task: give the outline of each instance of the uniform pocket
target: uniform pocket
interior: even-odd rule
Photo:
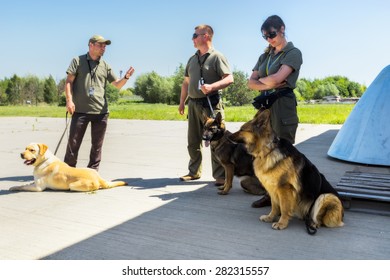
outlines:
[[[283,118],[281,119],[282,125],[287,126],[291,125],[295,125],[298,124],[299,120],[297,116],[291,116],[293,117]]]

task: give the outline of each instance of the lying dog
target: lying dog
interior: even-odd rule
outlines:
[[[218,112],[215,119],[205,116],[205,121],[203,131],[203,140],[205,140],[205,146],[211,145],[210,147],[225,170],[225,184],[218,189],[222,190],[218,194],[224,195],[228,194],[232,186],[234,175],[240,177],[240,185],[246,192],[257,195],[264,194],[265,191],[254,173],[253,166],[253,158],[246,150],[244,145],[235,143],[228,138],[232,133],[226,130],[224,122],[222,120],[222,116],[220,112]]]
[[[338,227],[343,226],[343,207],[337,192],[313,164],[288,141],[277,137],[270,124],[270,111],[260,111],[255,115],[254,119],[244,124],[239,131],[231,135],[231,139],[236,142],[245,143],[248,152],[254,156],[254,167],[255,173],[271,197],[271,212],[267,215],[260,216],[260,220],[266,222],[273,222],[272,229],[285,229],[288,225],[290,218],[294,216],[305,219],[308,232],[314,234],[318,228],[322,225],[329,227]],[[280,216],[278,221],[274,222]]]
[[[77,168],[71,167],[59,159],[49,151],[47,145],[32,143],[26,147],[25,151],[20,154],[25,164],[34,166],[34,183],[27,185],[14,187],[10,188],[10,191],[30,191],[39,192],[46,189],[59,190],[67,190],[83,192],[92,191],[100,189],[104,189],[127,185],[127,183],[122,181],[108,182],[101,178],[96,170],[88,168]]]

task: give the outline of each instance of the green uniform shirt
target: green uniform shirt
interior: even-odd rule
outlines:
[[[117,80],[116,76],[109,65],[102,59],[96,61],[92,60],[88,54],[74,58],[71,62],[66,72],[68,74],[74,75],[75,77],[72,90],[73,101],[75,104],[75,109],[77,113],[100,114],[108,113],[108,104],[105,92],[106,84]],[[93,88],[93,95],[90,94],[90,88]]]
[[[299,49],[295,48],[292,42],[288,42],[286,46],[278,54],[274,54],[273,50],[269,53],[263,53],[259,58],[255,66],[251,71],[258,71],[259,78],[265,77],[272,74],[276,73],[283,64],[290,66],[294,71],[287,77],[286,86],[293,89],[296,87],[296,82],[298,78],[301,65],[303,63],[301,51]]]
[[[189,78],[189,84],[188,91],[189,97],[194,98],[201,98],[206,97],[199,88],[199,83],[201,76],[201,66],[203,63],[202,71],[205,84],[211,84],[220,80],[226,75],[232,73],[228,62],[224,55],[212,48],[204,55],[199,58],[199,50],[189,60],[186,67],[185,72],[185,76]]]

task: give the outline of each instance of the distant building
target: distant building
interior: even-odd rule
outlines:
[[[348,98],[344,98],[340,100],[340,102],[347,103],[356,103],[358,102],[360,98],[358,97],[350,97]]]
[[[327,102],[331,103],[340,102],[341,100],[340,96],[324,96],[323,98],[323,102]]]

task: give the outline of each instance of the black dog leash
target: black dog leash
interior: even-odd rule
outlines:
[[[198,62],[200,69],[200,85],[204,85],[203,70],[203,66],[210,54],[211,53],[206,53],[202,64],[199,55],[197,55]],[[217,118],[216,117],[216,115],[213,109],[210,99],[208,95],[206,95],[207,99],[211,112],[213,119]]]
[[[316,228],[312,226],[312,221],[313,221],[311,217],[311,212],[315,203],[319,196],[318,195],[311,205],[307,214],[305,218],[305,223],[307,232],[309,235],[313,235],[317,233],[317,229]],[[321,182],[319,184],[321,187],[322,183],[322,179],[321,174],[318,173],[319,177],[319,181]]]
[[[60,145],[65,134],[68,127],[69,122],[68,119],[68,110],[66,113],[66,125],[63,133],[59,141],[55,150],[54,154],[55,156],[57,152]]]
[[[310,214],[315,203],[315,201],[314,201],[311,206],[308,213],[305,218],[305,223],[307,232],[309,235],[313,235],[317,233],[317,229],[313,226],[312,225],[312,220]]]
[[[212,117],[214,120],[216,117],[216,115],[213,109],[210,99],[208,95],[206,95],[209,106],[211,111]]]

